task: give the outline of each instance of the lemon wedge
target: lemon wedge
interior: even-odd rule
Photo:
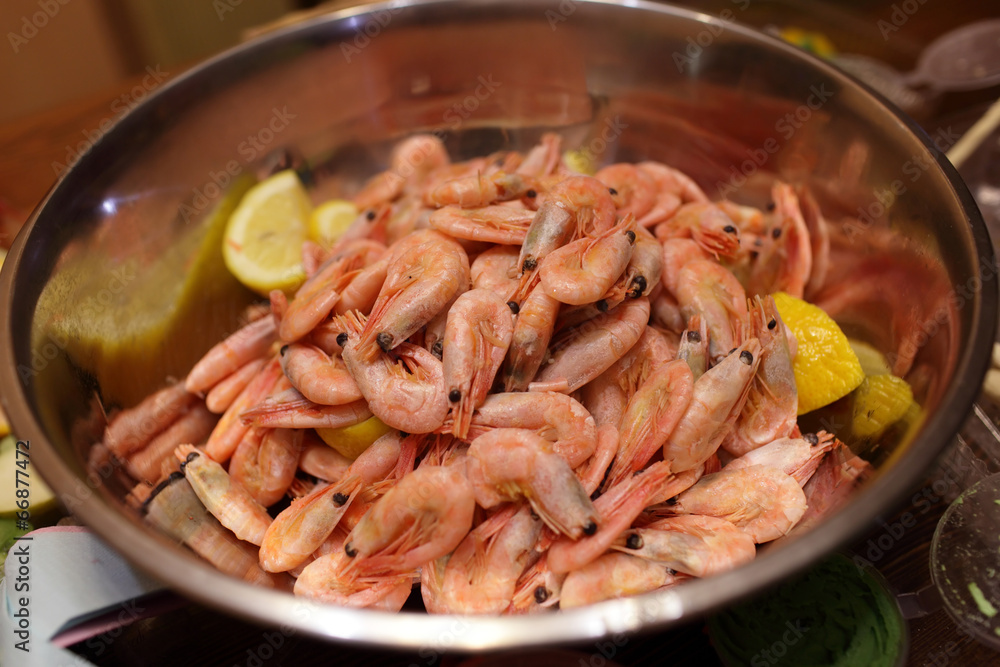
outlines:
[[[773,295],[779,313],[785,323],[796,337],[797,349],[793,364],[798,394],[798,414],[802,415],[829,404],[843,397],[859,386],[866,376],[860,363],[846,336],[836,323],[819,307],[779,291]]]
[[[291,292],[306,279],[301,257],[302,245],[307,237],[311,203],[303,185],[294,170],[285,170],[257,184],[248,190],[229,219],[223,243],[223,258],[228,269],[243,284],[258,293],[265,296],[275,289]]]
[[[348,459],[354,460],[379,438],[393,430],[376,417],[372,417],[365,421],[354,425],[338,428],[322,428],[316,429],[317,433],[326,443]]]
[[[332,245],[348,228],[360,213],[353,202],[341,199],[335,199],[323,203],[312,211],[308,221],[308,236],[311,240],[326,246]]]
[[[873,438],[884,432],[887,428],[903,418],[914,404],[912,390],[905,380],[890,374],[868,376],[860,385],[855,393],[852,424],[853,435],[864,438]]]
[[[588,151],[583,149],[565,151],[562,157],[565,165],[571,170],[580,174],[592,176],[596,173],[597,169],[593,155]]]
[[[851,348],[855,353],[866,376],[874,376],[878,375],[891,374],[891,369],[885,357],[880,351],[870,344],[861,341],[851,340],[849,342]]]

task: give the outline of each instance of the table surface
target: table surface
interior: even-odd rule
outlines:
[[[130,80],[119,87],[66,106],[0,126],[0,246],[9,247],[18,226],[57,179],[57,163],[66,163],[68,153],[111,114],[111,102],[135,83]],[[114,638],[96,638],[73,648],[98,665],[150,664],[149,656],[157,656],[156,664],[253,664],[266,630],[191,603],[158,617],[139,621]],[[919,591],[930,585],[928,559],[931,537],[938,520],[950,501],[970,482],[963,463],[968,455],[961,442],[969,443],[984,472],[1000,471],[1000,445],[974,416],[938,466],[893,513],[850,547],[868,559],[872,547],[906,511],[916,516],[916,525],[907,529],[873,563],[898,593]],[[666,632],[630,638],[622,646],[593,643],[565,648],[561,654],[538,656],[548,664],[602,664],[608,657],[621,666],[671,662],[719,665],[701,620]],[[993,664],[1000,662],[998,654],[960,632],[943,608],[909,621],[910,643],[908,665]],[[332,654],[340,664],[433,665],[428,656],[370,651],[329,645],[306,637],[289,636],[266,664],[310,665],[328,663]],[[942,8],[917,14],[910,32],[924,43],[940,32],[982,16]],[[948,99],[942,113],[983,102],[984,97],[968,93]],[[870,17],[890,16],[890,2],[865,8]],[[464,656],[444,655],[439,664],[455,665],[466,660]],[[929,130],[934,129],[934,117],[923,122]],[[985,405],[988,418],[996,417],[991,406]]]

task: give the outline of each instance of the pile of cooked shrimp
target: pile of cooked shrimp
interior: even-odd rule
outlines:
[[[792,362],[796,344],[769,295],[780,290],[801,297],[823,279],[825,222],[808,194],[778,182],[766,210],[710,200],[692,179],[661,163],[613,164],[587,177],[565,164],[558,135],[547,135],[528,153],[509,152],[453,163],[437,138],[420,134],[397,145],[389,170],[373,177],[354,199],[362,214],[330,249],[307,242],[302,255],[308,278],[292,297],[275,290],[268,304],[251,306],[244,327],[211,349],[183,380],[114,415],[92,459],[114,457],[137,483],[129,497],[148,522],[234,577],[341,605],[399,611],[417,582],[426,610],[436,613],[525,613],[556,606],[566,608],[651,591],[739,566],[755,558],[756,547],[810,523],[843,499],[867,466],[829,433],[800,433]],[[390,428],[352,462],[327,445],[316,432],[362,423],[374,416]]]

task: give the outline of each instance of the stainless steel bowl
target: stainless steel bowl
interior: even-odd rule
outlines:
[[[826,554],[866,527],[911,488],[959,426],[978,391],[992,343],[997,295],[992,250],[975,204],[957,174],[928,136],[874,94],[827,65],[783,43],[738,25],[739,6],[716,17],[643,2],[493,2],[404,2],[342,11],[286,29],[229,51],[163,86],[108,131],[59,181],[18,237],[0,276],[3,401],[18,436],[31,440],[33,459],[64,504],[129,559],[187,596],[242,617],[331,639],[433,652],[445,648],[476,650],[594,639],[612,633],[665,627],[758,591]],[[811,187],[834,225],[858,216],[851,246],[858,261],[839,281],[863,281],[871,296],[837,313],[856,333],[900,349],[896,304],[918,304],[913,381],[925,412],[919,427],[882,446],[877,473],[847,506],[806,535],[769,550],[741,569],[659,593],[530,618],[457,618],[408,613],[394,615],[317,605],[230,579],[139,523],[123,504],[113,474],[95,485],[86,474],[87,445],[93,440],[94,392],[111,402],[161,384],[232,322],[207,306],[198,321],[123,369],[94,349],[74,344],[86,331],[68,335],[57,325],[82,307],[73,288],[88,280],[93,317],[130,310],[115,286],[145,272],[207,218],[226,173],[250,171],[272,148],[294,147],[310,161],[320,191],[347,191],[385,163],[392,142],[414,131],[438,131],[456,157],[531,146],[545,129],[560,131],[569,147],[580,147],[601,162],[655,159],[681,167],[711,192],[762,205],[774,177]],[[911,280],[873,281],[865,257],[905,266]],[[86,276],[68,269],[80,255],[89,258]],[[180,272],[162,278],[164,291],[183,280]]]

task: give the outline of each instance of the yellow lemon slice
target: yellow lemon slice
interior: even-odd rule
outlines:
[[[580,174],[592,176],[597,170],[593,154],[584,149],[564,151],[563,157],[563,161],[569,169]]]
[[[308,221],[308,238],[322,245],[329,246],[339,238],[359,215],[359,211],[353,202],[340,199],[333,199],[322,204],[312,211]]]
[[[851,348],[857,356],[863,370],[866,376],[874,376],[878,375],[891,374],[891,369],[885,357],[880,351],[870,344],[861,341],[851,340],[849,342]]]
[[[865,378],[855,393],[852,426],[853,435],[864,438],[874,438],[903,417],[914,404],[912,390],[906,381],[890,374],[882,374]]]
[[[785,323],[796,337],[797,349],[793,364],[798,394],[798,414],[802,415],[829,404],[853,391],[866,377],[861,365],[846,336],[836,323],[819,307],[779,291],[773,295],[778,311]]]
[[[393,430],[376,417],[372,417],[365,421],[351,426],[332,429],[322,428],[316,430],[318,435],[330,446],[347,458],[354,460],[379,438]]]
[[[251,289],[265,296],[274,289],[291,292],[306,279],[301,259],[302,244],[307,239],[308,221],[312,207],[308,196],[294,170],[285,170],[251,187],[244,196],[228,221],[223,244],[223,256],[226,266],[239,281]]]

